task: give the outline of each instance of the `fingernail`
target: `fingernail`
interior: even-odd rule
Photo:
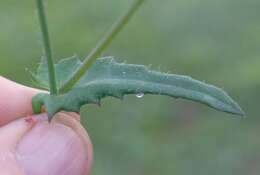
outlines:
[[[26,134],[20,142],[17,147],[17,159],[19,164],[24,170],[26,175],[67,175],[83,175],[84,173],[85,166],[88,160],[86,149],[83,145],[81,140],[77,134],[69,127],[62,124],[56,123],[47,123],[47,115],[41,115],[36,117],[37,121],[36,125]],[[31,122],[32,118],[27,118],[28,122]]]

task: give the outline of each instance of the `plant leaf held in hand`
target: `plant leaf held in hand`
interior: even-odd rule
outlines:
[[[244,115],[244,113],[236,102],[221,89],[197,80],[195,80],[187,76],[163,73],[150,70],[146,67],[141,65],[118,63],[111,57],[107,57],[98,59],[95,64],[91,67],[75,86],[68,92],[54,96],[42,93],[37,95],[33,98],[33,107],[35,112],[40,112],[41,107],[43,104],[51,120],[54,114],[62,110],[66,111],[79,112],[82,105],[87,104],[100,104],[101,99],[108,96],[119,98],[123,98],[124,95],[133,94],[148,94],[165,95],[177,98],[182,98],[202,103],[220,111],[222,111],[238,115]],[[78,68],[83,63],[76,56],[62,60],[62,61],[55,65],[57,77],[58,87],[62,86]],[[48,73],[46,63],[42,62],[36,74],[33,74],[35,82],[38,82],[38,86],[48,89]]]

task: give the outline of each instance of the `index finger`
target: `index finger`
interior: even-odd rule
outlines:
[[[32,109],[31,100],[34,95],[40,92],[39,90],[24,86],[16,83],[5,78],[0,76],[0,126],[4,125],[18,118],[28,115],[32,114]]]

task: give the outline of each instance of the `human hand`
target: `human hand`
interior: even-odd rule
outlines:
[[[79,122],[79,116],[75,113],[71,113],[59,112],[54,118],[51,123],[48,123],[46,114],[41,114],[36,116],[32,116],[31,100],[33,95],[39,92],[38,90],[20,85],[4,78],[0,76],[0,159],[0,172],[4,175],[89,175],[90,168],[92,160],[92,146],[89,138],[86,132]]]

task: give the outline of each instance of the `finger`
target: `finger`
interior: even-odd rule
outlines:
[[[32,116],[28,116],[30,117],[23,118],[12,122],[0,128],[0,150],[10,150],[15,149],[15,148],[22,136],[32,128],[36,122],[36,118],[32,118]]]
[[[32,114],[31,100],[34,95],[40,92],[40,91],[35,89],[24,86],[11,81],[4,78],[0,76],[0,87],[1,85],[0,94],[0,115],[1,113],[0,122],[0,126],[2,126],[9,122],[21,117],[22,116],[26,116]]]
[[[16,159],[15,150],[18,143],[25,134],[33,127],[37,120],[31,117],[27,117],[27,118],[18,119],[18,120],[12,122],[5,126],[0,128],[0,166],[1,174],[10,175],[24,175],[23,171],[18,165]]]
[[[65,113],[58,113],[50,124],[46,121],[42,122],[38,122],[23,138],[20,142],[17,147],[17,152],[18,162],[24,170],[26,175],[47,175],[45,174],[52,175],[88,175],[90,168],[92,160],[92,146],[89,137],[84,129],[76,119],[69,114]],[[46,118],[46,114],[40,114]]]

